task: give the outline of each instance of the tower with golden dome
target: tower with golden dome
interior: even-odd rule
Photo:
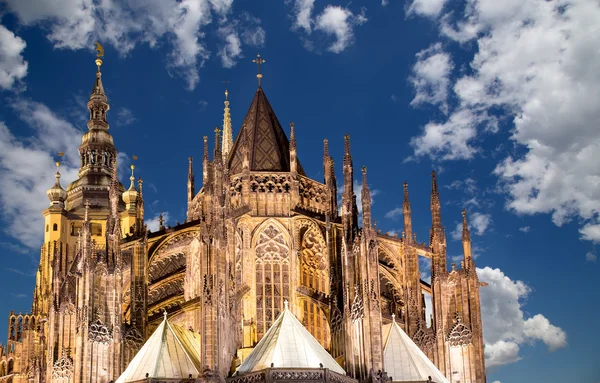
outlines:
[[[265,376],[320,380],[319,375],[343,383],[362,381],[407,381],[404,377],[425,376],[416,366],[425,366],[437,382],[485,383],[485,370],[478,280],[471,254],[468,225],[463,212],[464,261],[447,269],[446,243],[436,176],[432,175],[431,212],[432,225],[428,244],[418,241],[413,230],[407,183],[403,191],[404,231],[400,237],[383,234],[374,225],[366,167],[361,168],[362,190],[354,190],[354,170],[349,135],[344,136],[343,189],[339,207],[334,158],[329,155],[329,140],[324,140],[323,180],[312,179],[302,168],[294,123],[290,123],[289,140],[261,85],[260,65],[266,62],[258,55],[258,88],[234,141],[228,89],[225,93],[223,127],[215,129],[212,156],[208,136],[203,137],[202,186],[197,191],[192,157],[188,158],[187,217],[184,223],[150,232],[145,225],[142,179],[136,181],[132,164],[128,190],[117,179],[117,151],[108,127],[109,105],[101,78],[102,50],[99,45],[96,77],[88,105],[90,116],[79,150],[81,164],[77,179],[63,190],[57,165],[56,182],[48,191],[49,207],[43,211],[45,232],[31,313],[9,315],[9,344],[0,350],[0,382],[77,382],[106,383],[135,376],[146,381],[203,381],[260,382]],[[326,360],[325,367],[310,355],[295,360],[293,338],[280,331],[301,333],[303,347]],[[418,256],[432,259],[431,284],[420,279]],[[433,313],[429,326],[425,316],[424,294],[432,295]],[[358,212],[356,193],[361,193],[362,217]],[[315,375],[300,375],[301,368],[311,368]],[[179,376],[184,369],[195,376]]]

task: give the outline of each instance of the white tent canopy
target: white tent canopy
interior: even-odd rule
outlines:
[[[287,300],[284,310],[259,342],[254,349],[237,369],[236,375],[263,370],[270,367],[279,368],[327,368],[334,372],[345,375],[345,371],[289,310]]]
[[[445,377],[396,322],[394,319],[389,328],[389,334],[385,342],[384,353],[384,368],[387,374],[395,382],[426,382],[430,376],[434,383],[450,383]]]
[[[122,375],[117,379],[116,383],[134,382],[149,379],[187,379],[190,375],[195,378],[201,374],[201,365],[199,355],[200,339],[199,335],[169,323],[165,314],[165,318],[136,355]]]

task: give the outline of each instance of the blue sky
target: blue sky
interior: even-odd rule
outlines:
[[[484,0],[293,1],[188,0],[172,1],[51,0],[0,0],[0,180],[0,251],[4,297],[0,305],[0,339],[4,340],[8,311],[29,309],[43,230],[41,211],[48,205],[45,192],[54,182],[54,154],[64,151],[63,187],[77,176],[77,147],[87,119],[86,105],[95,75],[93,41],[104,44],[103,79],[111,107],[108,117],[117,148],[121,153],[121,180],[133,154],[138,156],[136,174],[144,178],[147,220],[154,226],[159,212],[164,212],[171,224],[185,219],[187,156],[201,157],[203,135],[213,136],[214,126],[222,126],[224,81],[228,80],[235,135],[256,90],[256,66],[251,61],[259,51],[265,60],[263,87],[283,126],[295,122],[299,158],[310,177],[322,179],[322,139],[328,138],[340,185],[343,135],[350,132],[355,166],[366,165],[373,198],[373,215],[382,231],[401,232],[402,183],[408,180],[413,212],[413,225],[419,241],[427,241],[430,222],[429,201],[431,168],[438,170],[450,259],[461,255],[461,242],[454,236],[463,206],[468,209],[479,276],[490,285],[481,289],[489,382],[567,381],[600,382],[597,320],[599,308],[597,245],[600,240],[600,170],[597,154],[600,147],[600,32],[600,7],[596,1]]]

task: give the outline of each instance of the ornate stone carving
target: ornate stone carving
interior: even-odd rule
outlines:
[[[364,317],[364,306],[359,284],[354,285],[354,293],[355,293],[353,302],[351,308],[350,313],[351,321],[355,322]]]
[[[471,344],[472,340],[472,333],[470,329],[463,323],[460,314],[456,311],[455,318],[455,324],[450,330],[446,339],[450,346],[455,347],[461,346],[465,346]]]
[[[70,380],[73,376],[73,360],[67,354],[66,350],[63,347],[62,353],[60,358],[54,363],[52,371],[52,379],[57,380],[61,379]]]
[[[107,344],[111,341],[113,337],[112,335],[112,331],[103,323],[99,317],[95,320],[89,323],[88,336],[89,340],[96,343]]]
[[[434,349],[435,343],[435,337],[431,328],[427,328],[423,320],[419,319],[417,322],[417,327],[412,337],[414,342],[423,352],[428,353]]]
[[[123,338],[126,346],[132,350],[138,350],[142,346],[144,342],[144,338],[136,326],[131,326],[126,330]]]

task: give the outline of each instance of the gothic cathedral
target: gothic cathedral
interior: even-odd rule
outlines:
[[[62,189],[58,167],[55,184],[46,192],[51,204],[44,211],[44,237],[30,314],[9,313],[8,344],[0,347],[0,382],[72,382],[107,383],[117,379],[167,312],[170,322],[196,334],[205,380],[224,380],[242,363],[284,310],[285,305],[349,376],[361,382],[385,370],[383,327],[395,321],[450,382],[485,383],[485,367],[478,279],[472,255],[466,214],[463,210],[463,236],[464,260],[447,268],[446,241],[436,177],[432,172],[430,244],[418,243],[412,229],[408,185],[404,183],[403,204],[404,230],[401,236],[384,235],[374,227],[366,168],[361,168],[362,190],[353,190],[355,176],[348,134],[344,138],[343,191],[339,207],[334,162],[328,151],[328,141],[324,139],[324,180],[312,180],[304,171],[297,152],[294,127],[291,123],[288,139],[260,84],[235,140],[232,131],[229,100],[225,100],[222,131],[216,128],[212,156],[205,136],[202,160],[202,186],[197,190],[193,162],[189,157],[187,187],[187,218],[184,223],[149,231],[144,222],[143,179],[134,180],[133,168],[127,190],[117,179],[117,152],[106,118],[110,107],[103,87],[99,57],[94,84],[88,104],[89,120],[79,148],[81,162],[77,180]],[[420,279],[418,257],[431,258],[431,285]],[[432,295],[433,318],[427,326],[424,294]],[[361,193],[362,217],[358,213],[356,193]]]

